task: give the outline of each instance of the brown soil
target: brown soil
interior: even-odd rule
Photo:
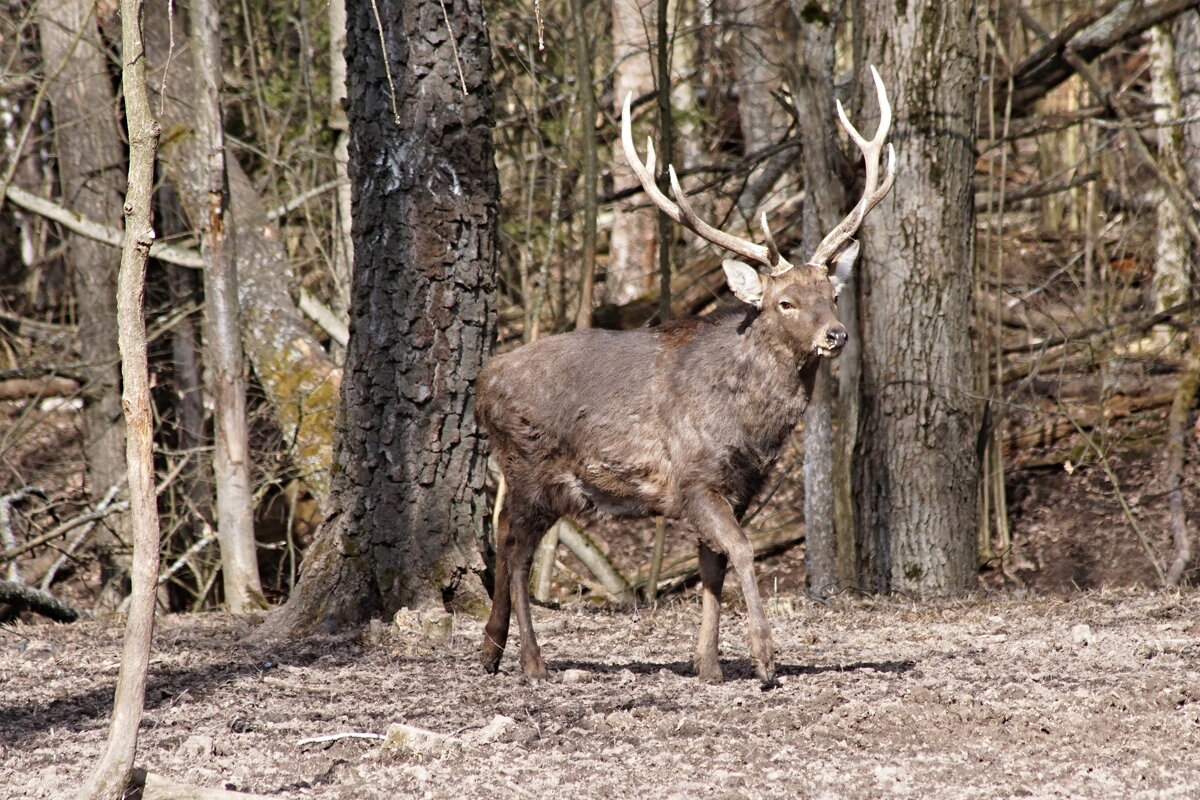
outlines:
[[[783,595],[770,601],[783,675],[779,688],[765,692],[751,676],[739,612],[728,613],[724,641],[726,684],[707,686],[689,675],[688,661],[699,610],[691,593],[657,611],[615,614],[577,606],[535,614],[553,680],[530,686],[521,676],[510,651],[498,676],[484,675],[475,660],[479,623],[459,617],[451,641],[440,646],[379,624],[359,638],[323,639],[267,651],[238,644],[251,625],[217,614],[166,616],[159,625],[137,764],[174,781],[294,798],[654,798],[961,797],[1183,798],[1200,796],[1200,592],[1091,592],[1072,599],[995,595],[952,603],[838,599],[826,606]],[[112,624],[92,620],[71,626],[24,622],[0,633],[0,798],[69,797],[102,747],[118,665],[120,630]],[[351,732],[382,734],[395,722],[458,737],[420,754],[361,738],[302,745],[302,738]],[[510,721],[484,728],[499,714]]]

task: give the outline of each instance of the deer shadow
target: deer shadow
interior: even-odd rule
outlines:
[[[619,663],[603,663],[565,659],[550,661],[547,665],[552,672],[572,669],[599,675],[612,675],[628,671],[636,675],[649,675],[666,671],[682,677],[695,677],[696,673],[690,661],[653,662],[645,661],[635,661]],[[776,672],[778,677],[816,675],[834,672],[852,672],[862,670],[900,675],[910,672],[917,664],[912,660],[891,660],[887,661],[859,661],[842,664],[794,664],[782,663],[777,665]],[[722,666],[726,681],[737,680],[757,680],[751,659],[722,659]]]

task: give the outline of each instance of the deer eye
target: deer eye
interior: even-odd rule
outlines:
[[[795,308],[794,304],[787,300],[781,300],[778,304],[779,309],[783,311],[787,311],[794,310]]]

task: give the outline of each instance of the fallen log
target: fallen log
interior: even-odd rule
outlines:
[[[154,773],[148,773],[143,769],[135,768],[130,782],[133,793],[128,796],[136,796],[146,800],[269,800],[266,795],[254,794],[211,788],[200,787],[176,783]]]
[[[82,616],[82,612],[59,600],[46,592],[19,582],[10,580],[0,580],[0,602],[29,610],[58,622],[74,622]]]
[[[749,535],[756,559],[785,549],[798,543],[805,538],[803,525],[789,525],[772,530]],[[698,555],[691,555],[663,563],[658,582],[658,593],[668,592],[686,583],[698,574],[699,568]],[[651,567],[647,564],[638,569],[632,588],[640,592],[645,587]]]
[[[1022,428],[1006,435],[1003,440],[1003,450],[1006,457],[1024,449],[1054,445],[1059,441],[1077,433],[1080,429],[1088,430],[1097,426],[1103,421],[1113,421],[1138,413],[1171,405],[1175,395],[1173,391],[1138,397],[1115,396],[1100,406],[1065,408],[1066,417]]]

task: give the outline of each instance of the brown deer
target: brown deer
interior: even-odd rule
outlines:
[[[495,673],[505,647],[514,603],[520,631],[520,662],[531,680],[548,676],[531,621],[528,589],[530,562],[541,537],[557,518],[598,512],[635,517],[659,515],[688,524],[698,536],[703,613],[694,664],[702,680],[719,683],[723,677],[718,655],[720,602],[727,564],[731,561],[745,599],[749,620],[749,645],[756,676],[769,686],[776,676],[774,646],[753,570],[753,547],[738,522],[808,403],[820,358],[837,357],[848,335],[836,315],[835,300],[857,257],[858,245],[852,239],[867,213],[888,193],[895,179],[895,155],[890,143],[883,173],[879,167],[892,112],[880,77],[872,66],[880,111],[879,129],[869,142],[855,130],[838,102],[839,121],[865,157],[865,182],[862,197],[848,216],[823,239],[807,264],[797,269],[781,255],[762,216],[765,246],[732,236],[698,219],[670,168],[673,201],[655,186],[653,146],[643,164],[637,154],[630,129],[630,98],[625,99],[622,122],[623,150],[647,194],[665,214],[710,242],[759,264],[757,269],[732,259],[723,263],[730,289],[746,305],[629,332],[586,329],[549,337],[492,359],[478,376],[476,413],[507,481],[507,499],[499,526],[493,606],[483,634],[482,664]]]

